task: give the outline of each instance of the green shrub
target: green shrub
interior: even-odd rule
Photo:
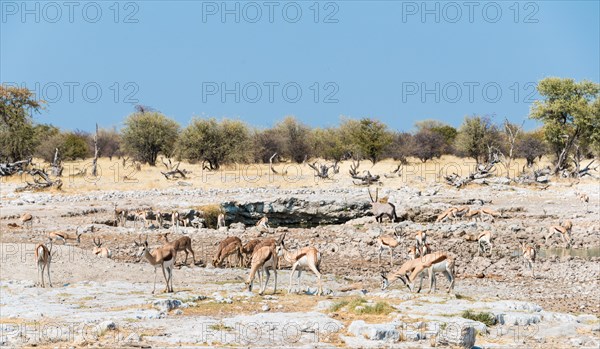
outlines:
[[[496,317],[492,314],[488,312],[478,312],[480,313],[473,312],[469,310],[466,310],[461,313],[461,317],[475,321],[477,321],[483,323],[487,326],[492,326],[496,324]]]

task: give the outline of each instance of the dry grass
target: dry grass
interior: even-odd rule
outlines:
[[[177,185],[180,180],[191,184],[193,188],[210,189],[272,187],[287,189],[310,187],[327,188],[352,185],[352,180],[348,174],[351,162],[346,160],[340,164],[340,172],[334,176],[334,180],[323,180],[315,178],[313,170],[305,164],[277,164],[276,169],[283,174],[275,175],[270,170],[268,164],[245,164],[223,166],[220,170],[210,172],[202,169],[200,164],[181,163],[179,168],[191,171],[187,178],[179,180],[166,180],[160,172],[166,170],[162,164],[152,167],[144,164],[139,172],[131,165],[124,168],[121,161],[115,158],[111,162],[107,157],[98,160],[99,177],[91,177],[91,159],[75,162],[65,162],[64,167],[62,192],[68,194],[101,190],[112,190],[127,191],[172,188],[190,188]],[[381,175],[386,185],[394,187],[404,184],[426,187],[433,182],[443,181],[439,174],[456,173],[463,176],[471,172],[476,164],[472,159],[460,158],[453,156],[443,156],[442,158],[424,163],[415,159],[409,159],[409,164],[403,166],[402,177],[383,178],[383,174],[389,173],[396,168],[398,162],[388,159],[374,165],[367,161],[362,161],[359,170]],[[17,184],[33,181],[28,174],[6,178],[2,178],[1,182]],[[517,159],[512,163],[511,176],[518,175],[526,161],[522,159]],[[499,175],[505,175],[504,166],[499,163],[496,167]],[[71,176],[83,169],[87,169],[87,176]],[[38,167],[49,168],[49,164],[34,160]],[[549,165],[548,159],[543,159],[538,167]]]

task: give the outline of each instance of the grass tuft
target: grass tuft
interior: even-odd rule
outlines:
[[[478,312],[480,313],[473,312],[469,310],[466,310],[461,313],[461,317],[475,321],[477,321],[483,323],[487,326],[492,326],[496,324],[496,317],[492,314],[488,312]]]

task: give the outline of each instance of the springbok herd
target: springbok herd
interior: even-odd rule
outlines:
[[[251,292],[256,274],[258,274],[260,295],[265,292],[272,270],[274,275],[274,294],[277,286],[277,271],[281,259],[292,265],[288,293],[293,291],[293,276],[296,271],[297,290],[301,291],[300,277],[303,270],[310,270],[316,275],[318,283],[316,295],[323,295],[320,266],[322,256],[318,249],[312,246],[303,247],[294,251],[288,250],[285,245],[286,232],[277,238],[255,238],[243,244],[239,237],[230,236],[220,242],[211,265],[215,267],[227,266],[251,268],[245,282],[246,288]],[[382,253],[389,249],[390,265],[394,267],[393,250],[400,245],[403,239],[410,239],[414,241],[408,251],[409,260],[405,262],[396,270],[388,274],[382,272],[382,289],[386,289],[393,281],[400,280],[414,293],[416,280],[420,275],[420,285],[416,291],[420,292],[424,277],[429,276],[429,292],[435,292],[436,284],[435,273],[443,273],[450,283],[447,292],[452,292],[455,281],[454,272],[455,260],[450,251],[433,251],[427,240],[427,231],[407,232],[397,226],[392,235],[382,235],[377,238],[378,262],[380,266]],[[161,268],[166,286],[163,292],[173,292],[173,272],[178,252],[185,252],[185,265],[191,253],[193,263],[197,263],[190,237],[186,235],[170,242],[167,233],[159,233],[158,239],[163,245],[152,250],[148,247],[148,235],[133,241],[137,249],[135,254],[139,258],[143,257],[155,267],[153,293],[156,288],[157,268]],[[145,228],[149,216],[160,229],[165,227],[165,217],[170,219],[170,225],[176,232],[180,225],[187,226],[193,220],[177,211],[173,211],[169,214],[149,209],[132,211],[114,206],[114,224],[125,226],[127,220],[133,218],[135,227],[140,220]],[[35,248],[35,259],[38,269],[38,285],[45,288],[44,271],[51,288],[50,270],[53,240],[60,240],[65,245],[69,240],[80,244],[82,234],[77,227],[74,235],[55,231],[47,234],[48,244],[38,243]],[[488,221],[494,223],[497,218],[504,217],[501,213],[485,207],[477,208],[462,206],[448,208],[437,217],[436,224],[448,221],[455,222],[459,220]],[[377,191],[374,199],[369,191],[372,204],[371,210],[378,223],[382,223],[385,216],[393,223],[397,219],[394,205],[387,202],[387,198],[379,199]],[[574,224],[568,220],[558,225],[547,227],[546,241],[558,234],[568,247],[573,244],[571,232]],[[483,231],[478,236],[478,254],[492,255],[493,235],[492,231]],[[526,265],[535,279],[534,266],[536,258],[536,249],[528,244],[520,243],[520,248]],[[100,257],[111,258],[113,254],[109,248],[103,247],[100,239],[93,238],[94,246],[92,253]],[[270,230],[268,219],[265,215],[256,224],[256,229],[262,232]],[[22,225],[31,228],[35,217],[28,213],[21,215]],[[219,214],[217,221],[218,228],[226,227],[224,214]],[[589,203],[589,196],[577,192],[577,196],[582,202]]]

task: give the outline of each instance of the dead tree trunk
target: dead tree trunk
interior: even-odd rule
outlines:
[[[98,125],[96,122],[96,130],[94,138],[94,156],[92,168],[92,176],[96,177],[97,175],[97,170],[98,150]]]
[[[55,153],[51,167],[52,172],[53,176],[58,177],[62,176],[63,169],[61,163],[61,161],[59,157],[59,150],[60,149],[56,148]]]

